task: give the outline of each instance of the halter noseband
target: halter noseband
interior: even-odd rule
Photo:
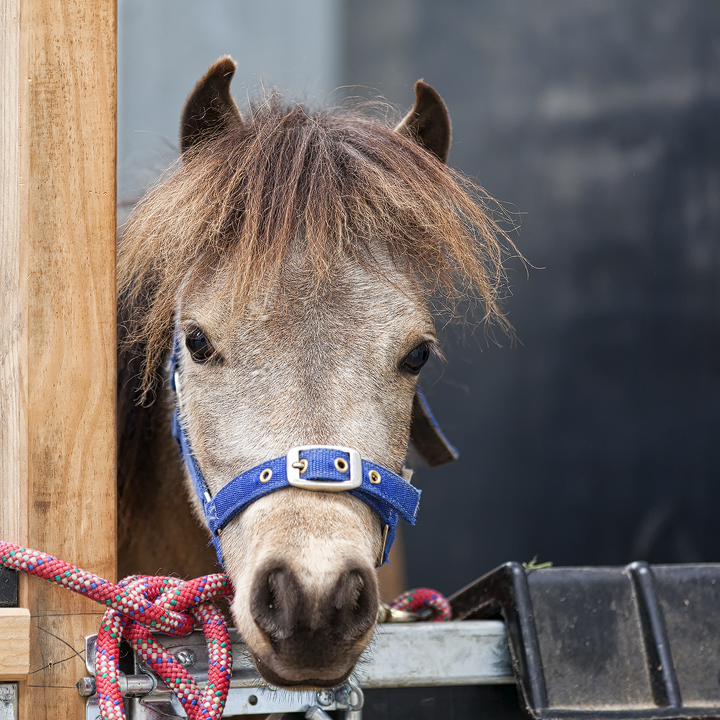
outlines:
[[[286,455],[264,462],[236,476],[212,496],[200,469],[179,415],[181,400],[178,384],[179,340],[176,335],[170,365],[170,385],[177,399],[172,421],[172,433],[178,444],[181,455],[187,467],[210,530],[220,564],[225,567],[220,542],[220,531],[237,515],[258,499],[275,491],[289,487],[328,492],[348,492],[363,501],[378,515],[384,527],[383,544],[378,566],[386,562],[393,543],[399,517],[414,526],[421,492],[399,475],[381,465],[361,458],[357,450],[342,446],[305,445],[291,448]],[[428,414],[438,431],[434,418]]]

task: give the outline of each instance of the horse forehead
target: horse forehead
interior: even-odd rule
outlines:
[[[220,276],[196,278],[180,302],[179,317],[195,320],[219,343],[219,348],[231,357],[239,352],[248,361],[258,366],[269,367],[286,361],[289,354],[304,357],[302,372],[316,374],[319,367],[328,372],[345,357],[363,357],[368,364],[387,348],[405,344],[410,338],[432,333],[434,325],[420,288],[393,263],[380,249],[377,253],[375,267],[369,268],[351,258],[339,257],[322,282],[304,267],[300,258],[291,257],[278,275],[262,293],[248,303],[227,302],[227,279]]]
[[[370,339],[386,332],[396,332],[406,326],[417,324],[426,325],[428,314],[423,302],[405,278],[399,277],[389,279],[357,270],[327,282],[320,289],[310,286],[285,289],[267,318],[268,325],[282,333],[289,329],[297,335],[310,336],[318,342],[333,342],[334,338],[340,337],[360,339],[363,335]]]
[[[351,261],[336,265],[322,282],[291,263],[267,291],[267,295],[258,296],[235,313],[219,299],[213,282],[199,282],[185,297],[183,304],[196,319],[210,323],[208,329],[235,345],[277,345],[277,341],[287,347],[288,341],[309,342],[318,347],[328,344],[336,347],[339,340],[360,342],[377,340],[385,333],[424,333],[432,330],[433,323],[421,293],[411,280],[388,263],[383,262],[378,271],[371,271]]]

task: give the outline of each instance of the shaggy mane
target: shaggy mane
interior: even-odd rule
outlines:
[[[301,259],[320,285],[328,278],[335,258],[346,254],[372,270],[371,242],[384,242],[397,265],[417,278],[428,299],[440,293],[450,300],[464,293],[483,300],[484,319],[511,329],[499,306],[499,292],[504,280],[503,259],[516,248],[492,218],[485,192],[467,178],[449,168],[413,140],[395,132],[384,123],[352,111],[340,109],[310,113],[301,105],[284,105],[277,97],[252,107],[242,125],[191,148],[140,201],[122,230],[118,259],[118,283],[125,338],[143,353],[142,388],[144,395],[152,388],[165,353],[170,349],[174,303],[184,281],[212,269],[226,271],[232,300],[242,307],[280,274],[291,247],[296,253],[299,243]]]

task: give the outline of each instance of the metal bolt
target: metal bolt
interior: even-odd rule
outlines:
[[[90,697],[96,693],[96,682],[94,677],[83,677],[77,682],[76,686],[80,696],[85,697]]]
[[[324,706],[328,706],[332,704],[335,700],[334,693],[330,690],[322,690],[317,692],[317,701],[319,705]]]
[[[347,682],[336,689],[336,699],[340,705],[345,705],[349,711],[360,711],[364,704],[364,695],[360,687],[351,682]]]
[[[173,654],[174,656],[179,663],[185,668],[189,668],[193,666],[196,660],[195,654],[192,650],[188,649],[182,649]]]

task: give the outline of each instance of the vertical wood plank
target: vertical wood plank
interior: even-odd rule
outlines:
[[[0,6],[0,277],[0,320],[3,340],[0,346],[0,537],[13,542],[25,542],[27,538],[27,485],[26,378],[22,374],[26,364],[26,350],[25,271],[21,266],[24,229],[22,225],[21,201],[20,120],[20,0],[5,0]]]
[[[5,335],[0,368],[0,535],[45,551],[113,579],[115,574],[115,214],[116,0],[5,0],[0,11],[3,96],[0,136],[2,191],[0,217],[3,296],[0,300]],[[84,672],[83,637],[97,631],[101,609],[88,601],[32,577],[21,585],[21,604],[32,611],[30,676],[21,688],[21,718],[83,718],[84,704],[73,685]]]

